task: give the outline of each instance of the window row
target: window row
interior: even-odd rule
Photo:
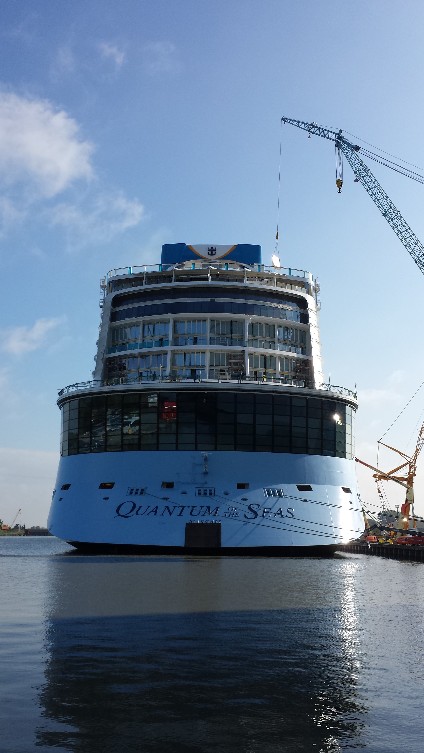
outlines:
[[[149,320],[129,325],[112,325],[109,334],[109,352],[157,347],[179,346],[214,345],[221,345],[226,347],[246,345],[245,320],[210,319],[208,332],[208,320],[174,320],[172,340],[170,342],[170,322]],[[300,328],[260,322],[249,322],[247,326],[247,346],[267,349],[288,350],[305,354],[307,335],[306,331]]]
[[[249,286],[226,287],[210,285],[203,285],[197,284],[194,292],[193,287],[172,286],[160,289],[149,289],[145,288],[141,291],[115,295],[112,304],[114,309],[129,305],[164,302],[167,306],[171,302],[182,299],[213,300],[217,299],[221,300],[226,299],[234,301],[247,299],[252,302],[259,302],[263,304],[273,304],[284,305],[289,308],[303,310],[307,310],[307,300],[301,296],[291,296],[277,291],[259,290]]]
[[[191,350],[172,352],[169,368],[167,352],[145,352],[132,356],[113,357],[106,360],[104,381],[109,384],[123,383],[153,379],[164,376],[181,379],[213,379],[246,377],[247,372],[254,380],[272,378],[281,379],[290,384],[294,381],[302,381],[302,386],[308,386],[311,379],[310,360],[290,357],[249,353],[246,361],[244,351],[204,351]]]
[[[88,397],[70,400],[62,405],[61,455],[114,451],[151,450],[230,450],[328,455],[344,458],[353,458],[352,408],[341,401],[271,394],[238,393],[203,391],[178,391],[148,392]]]
[[[111,322],[118,322],[133,318],[162,316],[172,314],[199,313],[204,315],[211,314],[235,314],[246,316],[266,317],[307,324],[309,320],[307,310],[301,310],[296,307],[291,308],[280,304],[270,305],[262,305],[246,302],[223,301],[211,299],[207,301],[192,300],[188,301],[170,301],[162,303],[139,305],[117,310],[111,310]]]

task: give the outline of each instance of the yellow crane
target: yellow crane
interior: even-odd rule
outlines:
[[[414,481],[416,474],[417,460],[424,444],[424,422],[420,428],[418,435],[416,445],[413,454],[410,456],[398,449],[379,441],[380,444],[404,458],[404,462],[389,471],[383,471],[358,458],[355,458],[357,462],[374,471],[373,477],[376,481],[380,497],[382,496],[380,488],[380,482],[385,481],[393,481],[399,484],[405,488],[405,500],[401,506],[398,527],[407,530],[409,526],[410,515],[413,521],[413,526],[415,529],[416,524],[414,508]]]

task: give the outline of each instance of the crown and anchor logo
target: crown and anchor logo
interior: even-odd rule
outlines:
[[[211,246],[209,247],[208,248],[208,252],[207,252],[209,256],[215,256],[216,254],[216,247]]]

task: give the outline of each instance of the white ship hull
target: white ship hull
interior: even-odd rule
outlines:
[[[304,553],[313,549],[324,554],[338,545],[354,538],[363,530],[363,516],[357,501],[354,461],[339,458],[305,455],[233,452],[164,452],[103,453],[72,456],[61,458],[48,526],[53,534],[83,549],[113,551],[138,549],[147,551],[231,553],[244,552],[294,554],[297,547]]]

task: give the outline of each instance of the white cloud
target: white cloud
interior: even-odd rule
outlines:
[[[93,180],[83,194],[80,183],[96,177],[91,161],[93,145],[81,137],[78,123],[64,111],[56,109],[49,101],[28,98],[0,91],[0,190],[0,238],[15,228],[30,224],[36,226],[42,221],[44,230],[47,223],[52,228],[59,228],[65,235],[68,247],[84,247],[107,242],[119,234],[139,224],[145,213],[144,207],[138,199],[128,199],[121,190],[101,187],[99,179]],[[121,61],[119,49],[105,46],[104,54],[115,55],[116,65]],[[60,195],[69,188],[66,198]]]
[[[359,405],[369,404],[374,405],[390,405],[404,400],[405,396],[404,392],[406,383],[405,372],[398,370],[391,374],[385,379],[385,383],[378,387],[361,389],[358,392]]]
[[[25,187],[29,184],[42,197],[51,198],[68,188],[74,181],[82,179],[88,180],[94,175],[90,159],[94,148],[91,144],[80,137],[78,123],[64,111],[55,109],[47,100],[32,99],[5,92],[0,92],[0,182],[7,186],[18,184]]]
[[[148,73],[152,75],[163,74],[167,74],[177,72],[180,68],[180,64],[177,58],[177,49],[175,45],[168,41],[158,41],[146,44],[143,49],[144,55],[144,66]]]
[[[104,41],[99,43],[98,47],[103,58],[112,60],[115,64],[118,69],[123,65],[125,58],[125,53],[116,46],[110,43]]]
[[[139,224],[145,213],[144,207],[137,199],[129,200],[120,192],[113,194],[103,194],[96,197],[89,203],[85,202],[83,208],[77,205],[69,203],[60,203],[49,212],[49,221],[54,226],[60,226],[65,230],[70,245],[81,247],[95,243],[107,242],[117,235]]]
[[[52,71],[52,77],[56,80],[65,74],[73,74],[76,69],[76,60],[70,45],[64,45],[58,48]]]
[[[12,200],[6,196],[0,196],[0,237],[7,233],[10,227],[19,221],[22,221],[25,215],[24,211],[16,206]]]
[[[9,387],[9,373],[7,369],[3,367],[3,368],[0,369],[0,400],[4,395],[5,391],[7,391]]]
[[[51,318],[49,319],[39,319],[31,326],[18,326],[9,328],[0,332],[0,344],[1,350],[9,354],[17,356],[36,350],[44,345],[47,339],[49,333],[58,327],[63,322],[63,318]]]

